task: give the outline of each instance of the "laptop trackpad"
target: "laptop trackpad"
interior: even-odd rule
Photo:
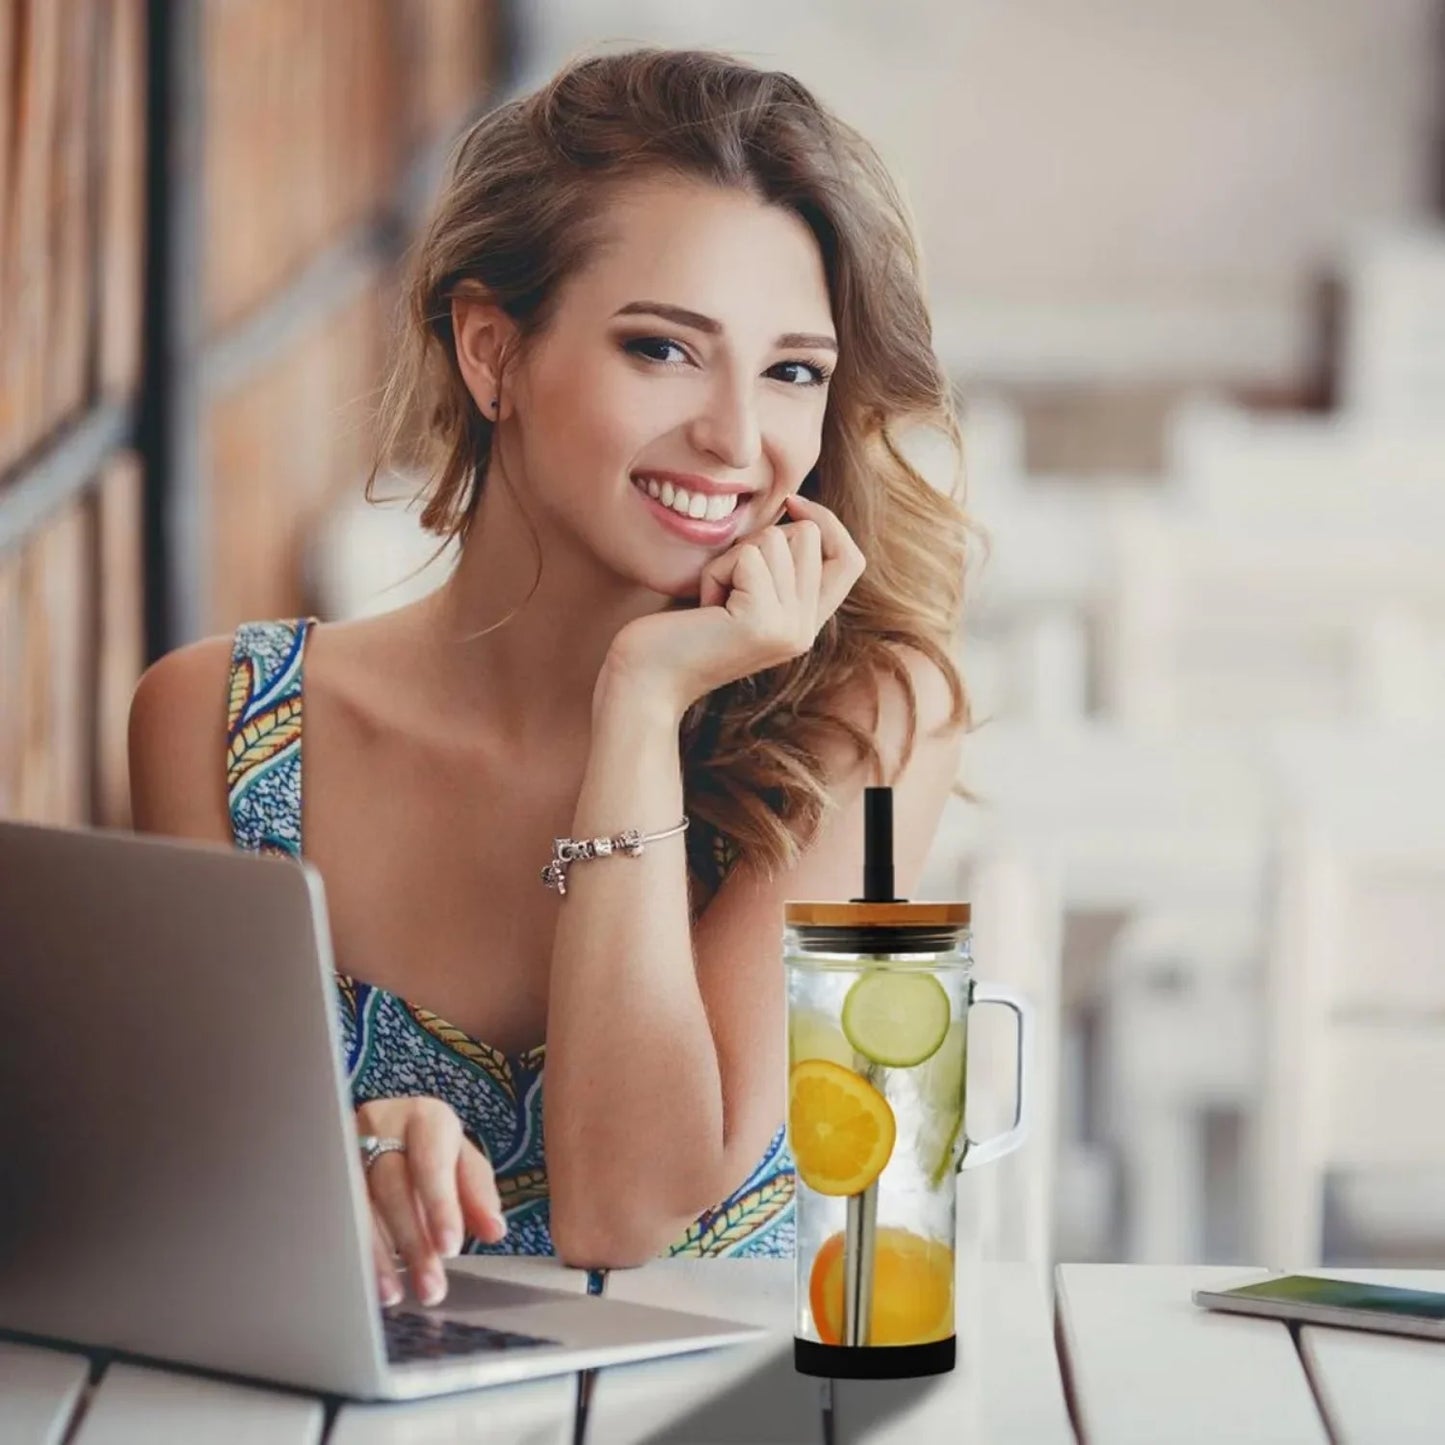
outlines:
[[[757,1326],[726,1319],[528,1285],[448,1271],[448,1295],[441,1305],[425,1312],[522,1333],[557,1338],[576,1348],[744,1333],[762,1336],[765,1332]]]
[[[579,1297],[576,1292],[550,1289],[480,1276],[469,1272],[447,1271],[447,1297],[430,1312],[439,1313],[484,1313],[490,1316],[507,1311],[547,1304],[575,1302]]]

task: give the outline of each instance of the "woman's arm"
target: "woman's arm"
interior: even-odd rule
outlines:
[[[797,867],[770,880],[739,863],[690,932],[684,840],[677,836],[649,846],[641,857],[589,862],[570,869],[551,963],[544,1112],[554,1244],[571,1265],[624,1268],[650,1259],[745,1180],[783,1119],[785,1090],[785,989],[781,953],[784,902],[796,898],[847,898],[859,892],[863,855],[863,770],[843,743],[830,759],[835,807]],[[572,831],[576,837],[669,827],[683,815],[677,717],[639,697],[612,692],[598,697],[592,747]],[[919,701],[918,733],[909,766],[894,782],[896,889],[905,895],[918,878],[958,765],[960,732],[930,736],[949,714],[949,692],[937,670],[916,655],[904,655]],[[854,719],[871,729],[889,767],[900,757],[907,720],[902,690],[890,679],[882,681],[878,718],[860,701]]]
[[[226,682],[231,652],[230,639],[220,635],[182,647],[152,664],[141,678],[132,697],[128,727],[128,755],[132,824],[135,831],[215,842],[232,842],[226,794]]]
[[[680,835],[648,845],[641,856],[590,861],[570,867],[553,947],[548,995],[546,1079],[543,1100],[552,1236],[559,1253],[576,1266],[624,1266],[655,1254],[660,1233],[702,1211],[721,1147],[724,1121],[716,1052],[698,989],[691,946],[684,838]],[[670,827],[684,815],[677,715],[648,696],[616,692],[597,698],[591,746],[570,834],[578,839],[612,834],[633,826],[646,833]]]

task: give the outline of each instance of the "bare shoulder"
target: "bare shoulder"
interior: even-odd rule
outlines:
[[[850,896],[864,852],[864,788],[885,783],[893,792],[896,885],[905,897],[919,881],[944,809],[957,778],[966,728],[966,712],[955,718],[955,698],[946,675],[929,656],[900,643],[889,647],[898,669],[885,664],[850,689],[836,704],[836,713],[870,737],[878,752],[881,775],[858,755],[851,740],[838,734],[827,736],[820,749],[828,775],[829,807],[814,837],[789,875],[783,875],[776,886],[784,897],[827,898]]]
[[[898,644],[890,644],[888,650],[909,680],[917,710],[919,736],[954,736],[962,731],[961,720],[954,720],[955,699],[946,674],[935,661],[916,648]],[[884,692],[886,699],[892,694],[892,706],[901,709],[904,701],[901,683],[897,677],[889,677],[885,683]]]
[[[136,686],[129,711],[128,746],[132,817],[135,830],[218,841],[231,841],[225,774],[227,717],[226,702],[232,643],[230,636],[218,635],[176,649],[149,666]]]
[[[429,682],[425,664],[433,650],[432,626],[421,604],[415,603],[388,612],[343,620],[319,622],[312,627],[306,653],[307,711],[325,709],[328,734],[344,727],[352,738],[370,743],[389,735],[421,736],[435,717],[435,692]]]
[[[888,651],[892,665],[875,668],[869,684],[859,683],[838,701],[839,713],[871,736],[881,755],[885,780],[892,780],[899,772],[907,749],[909,773],[955,772],[966,727],[966,710],[956,715],[954,694],[947,677],[937,663],[918,649],[900,644],[889,644]],[[848,771],[857,765],[849,748],[846,763],[841,748],[834,761]],[[907,745],[912,721],[912,747]]]

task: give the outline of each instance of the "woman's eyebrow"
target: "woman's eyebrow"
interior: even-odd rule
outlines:
[[[614,316],[649,314],[712,335],[721,334],[724,328],[718,320],[682,307],[658,301],[641,300],[628,303],[615,312]],[[835,338],[825,334],[790,332],[777,337],[775,346],[779,348],[799,347],[830,350],[836,353],[838,349]]]

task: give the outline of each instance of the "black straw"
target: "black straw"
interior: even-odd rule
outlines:
[[[886,902],[897,901],[894,894],[893,799],[891,787],[866,787],[865,792],[865,850],[863,902]]]

